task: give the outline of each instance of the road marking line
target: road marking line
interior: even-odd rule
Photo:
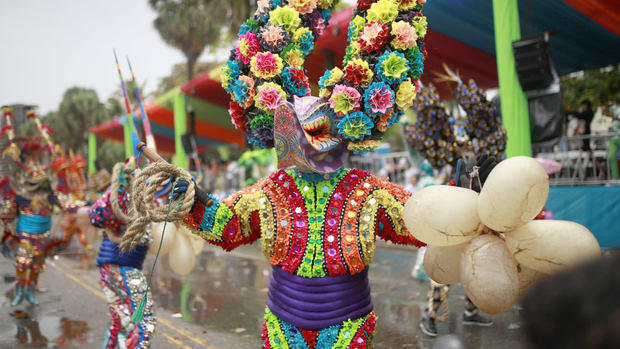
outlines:
[[[184,345],[183,342],[175,338],[171,335],[167,333],[162,333],[163,336],[172,343],[182,347],[185,349],[193,349],[192,347],[188,345]]]
[[[190,332],[177,327],[170,322],[169,320],[162,317],[158,317],[157,319],[159,323],[175,331],[179,334],[204,347],[211,349],[217,349],[217,347],[212,346],[205,343],[203,339],[192,336]],[[60,263],[50,263],[51,266],[65,275],[89,291],[102,299],[107,301],[105,295],[100,291],[87,284],[74,275],[70,273],[61,266],[56,264],[62,264]]]

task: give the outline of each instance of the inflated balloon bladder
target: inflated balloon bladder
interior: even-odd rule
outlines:
[[[196,259],[194,251],[190,241],[184,234],[179,233],[176,237],[174,245],[169,252],[169,264],[172,270],[176,273],[180,275],[186,275],[190,273],[193,269],[195,265]]]
[[[468,296],[481,310],[491,314],[498,314],[510,309],[518,297],[523,296],[540,278],[583,262],[600,257],[600,246],[591,231],[575,222],[545,220],[531,221],[543,208],[549,193],[548,177],[544,169],[536,160],[526,157],[515,157],[500,162],[491,172],[485,182],[480,195],[469,189],[446,186],[433,186],[425,188],[412,196],[405,206],[403,219],[408,230],[419,240],[428,244],[424,260],[424,266],[430,278],[436,282],[446,284],[462,282]]]
[[[458,244],[460,245],[444,246],[428,246],[424,255],[424,267],[428,276],[434,281],[441,284],[450,284],[460,282],[460,268],[462,253],[466,245],[467,244]]]
[[[531,221],[511,232],[506,234],[506,243],[509,249],[519,263],[528,268],[549,274],[574,266],[580,263],[595,259],[600,257],[600,247],[597,240],[587,228],[575,222],[556,220],[536,220]]]
[[[518,156],[499,162],[488,176],[478,198],[478,211],[482,222],[491,229],[501,232],[509,232],[530,221],[540,213],[547,199],[549,191],[548,175],[542,166],[534,158]]]
[[[519,285],[518,298],[521,298],[541,279],[548,275],[532,269],[528,268],[518,264],[517,270],[518,268]]]
[[[193,250],[196,255],[200,253],[202,250],[204,246],[205,242],[205,240],[196,235],[193,234],[187,227],[182,224],[179,227],[178,231],[183,233],[189,240],[192,246]]]
[[[168,222],[165,226],[166,231],[161,246],[160,255],[164,255],[168,253],[173,247],[175,243],[178,234],[177,230],[177,226],[172,222]],[[151,231],[152,241],[149,247],[149,252],[153,254],[157,254],[164,227],[164,222],[159,222],[151,224]]]
[[[478,194],[471,190],[458,187],[437,185],[427,187],[415,193],[407,202],[404,208],[404,221],[407,228],[417,239],[433,246],[447,246],[461,244],[480,234],[484,227],[479,219],[477,202]]]
[[[519,289],[519,282],[517,264],[502,239],[492,234],[484,234],[471,240],[463,250],[460,271],[461,281],[468,296],[477,307],[488,314],[498,314],[508,311],[516,301]]]

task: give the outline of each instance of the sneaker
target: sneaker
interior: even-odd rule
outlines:
[[[431,318],[425,316],[425,317],[422,318],[419,326],[423,333],[427,335],[432,337],[436,337],[438,333],[435,326],[435,319]]]
[[[493,325],[493,321],[488,318],[485,317],[478,314],[473,315],[469,316],[463,314],[463,324],[466,325],[474,325],[486,327]]]

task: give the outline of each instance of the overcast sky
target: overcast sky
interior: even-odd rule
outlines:
[[[126,53],[130,57],[137,79],[142,82],[147,81],[146,92],[154,90],[160,78],[168,74],[173,64],[186,61],[181,52],[165,44],[151,24],[156,15],[148,5],[147,0],[64,0],[60,1],[28,0],[0,0],[0,51],[2,55],[0,62],[0,104],[25,103],[39,105],[40,114],[57,108],[64,91],[72,85],[95,88],[101,100],[106,99],[120,86],[111,49],[116,48],[125,80],[130,77],[125,58]]]
[[[105,100],[120,86],[113,58],[112,49],[117,49],[125,80],[130,77],[124,55],[129,55],[136,77],[141,85],[146,81],[145,94],[153,91],[162,77],[168,75],[173,64],[186,61],[181,52],[165,44],[151,24],[156,16],[144,0],[0,0],[0,101],[0,105],[18,103],[39,105],[39,113],[43,114],[58,107],[64,91],[69,87],[78,86],[93,88],[98,92],[100,100]],[[219,59],[223,61],[228,57],[227,50],[220,50]],[[209,53],[205,52],[200,60],[210,59]],[[355,0],[344,0],[350,5]]]

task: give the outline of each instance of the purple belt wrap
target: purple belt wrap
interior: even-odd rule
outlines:
[[[340,324],[349,319],[355,319],[366,315],[372,311],[373,307],[370,294],[370,286],[368,280],[368,268],[355,275],[328,276],[319,278],[306,278],[290,274],[278,266],[273,266],[269,287],[267,305],[272,312],[279,318],[299,328],[311,330],[319,330],[331,326]]]

